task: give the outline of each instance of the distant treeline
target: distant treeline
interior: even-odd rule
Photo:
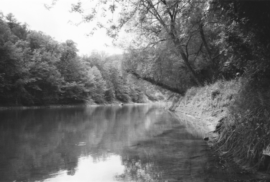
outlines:
[[[4,17],[3,13],[0,17],[0,105],[4,106],[13,105],[35,105],[92,103],[100,104],[116,102],[146,102],[148,99],[138,83],[133,84],[123,72],[121,67],[122,55],[107,56],[100,53],[93,53],[89,56],[78,57],[76,45],[71,39],[63,43],[59,43],[49,36],[41,32],[34,31],[28,29],[27,25],[19,23],[11,13]],[[153,95],[149,99],[155,99]]]

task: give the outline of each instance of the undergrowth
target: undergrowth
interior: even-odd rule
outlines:
[[[190,114],[196,115],[200,117],[203,116],[219,117],[223,117],[226,113],[227,112],[227,108],[234,98],[234,94],[235,95],[238,93],[239,87],[239,81],[237,80],[233,80],[229,81],[219,80],[219,81],[213,84],[204,86],[205,87],[193,87],[188,90],[185,95],[182,99],[180,105],[180,107],[185,108],[190,108]]]
[[[234,102],[230,104],[229,110],[226,121],[223,125],[220,131],[220,138],[218,142],[219,150],[225,152],[227,156],[231,156],[239,160],[242,165],[247,165],[251,167],[256,170],[270,171],[269,156],[267,156],[262,153],[268,153],[268,155],[270,151],[265,150],[270,143],[270,87],[267,80],[263,81],[250,81],[243,80],[240,91],[237,95]]]
[[[189,89],[181,100],[179,110],[182,110],[194,116],[197,116],[203,120],[208,117],[212,117],[217,121],[221,121],[219,131],[219,138],[216,143],[216,147],[221,153],[238,161],[240,165],[249,167],[255,170],[258,170],[270,172],[270,90],[269,79],[253,80],[246,78],[241,78],[229,81],[223,81],[221,80],[213,84],[202,87],[196,87]]]

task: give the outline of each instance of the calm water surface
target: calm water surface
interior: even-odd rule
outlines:
[[[126,106],[122,107],[84,107],[44,109],[10,110],[0,111],[0,182],[24,182],[95,182],[137,181],[141,182],[202,181],[226,181],[229,177],[225,174],[221,180],[220,174],[216,174],[209,162],[207,147],[205,142],[183,122],[178,121],[173,115],[156,106]]]

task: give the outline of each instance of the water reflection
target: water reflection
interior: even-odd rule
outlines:
[[[132,148],[126,149],[123,154],[122,159],[125,166],[125,172],[117,178],[121,181],[141,181],[145,182],[172,181],[205,181],[205,170],[207,170],[207,155],[206,144],[199,138],[186,132],[184,127],[179,126],[156,136],[140,143]]]
[[[109,161],[122,154],[125,147],[131,146],[137,141],[144,140],[159,132],[171,126],[165,122],[157,127],[152,127],[153,123],[156,123],[163,119],[162,111],[154,107],[144,106],[139,107],[108,107],[86,108],[80,107],[76,108],[56,109],[15,110],[1,111],[0,114],[1,121],[0,128],[0,174],[1,172],[0,181],[33,181],[37,180],[41,181],[48,178],[52,181],[59,181],[59,176],[67,175],[72,176],[79,174],[86,156],[91,156],[92,163],[99,164],[103,161]],[[53,180],[53,175],[58,177]],[[90,172],[92,169],[88,167]]]
[[[180,122],[170,114],[155,106],[127,106],[123,107],[87,107],[23,110],[9,110],[0,112],[0,182],[18,181],[73,182],[100,182],[133,181],[153,182],[166,181],[170,182],[177,181],[221,181],[214,176],[209,176],[210,170],[207,154],[206,145],[196,133],[191,131],[185,124]]]
[[[115,179],[116,174],[120,174],[124,172],[124,167],[121,163],[121,159],[120,156],[118,156],[112,155],[114,156],[107,157],[106,160],[103,160],[96,162],[95,159],[90,156],[86,157],[83,157],[79,159],[78,166],[79,170],[73,172],[72,175],[65,171],[58,172],[55,176],[51,175],[53,176],[44,181],[47,182],[98,182],[117,182],[116,177]]]

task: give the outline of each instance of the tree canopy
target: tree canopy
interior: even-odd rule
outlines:
[[[123,57],[122,55],[116,56],[108,56],[97,53],[93,53],[89,56],[81,57],[76,53],[78,52],[75,41],[69,40],[62,43],[57,42],[51,37],[41,32],[31,30],[24,24],[19,23],[11,13],[6,16],[2,16],[0,20],[0,105],[34,105],[92,103],[100,104],[116,102],[146,102],[147,99],[142,87],[136,87],[123,76],[121,64]]]

